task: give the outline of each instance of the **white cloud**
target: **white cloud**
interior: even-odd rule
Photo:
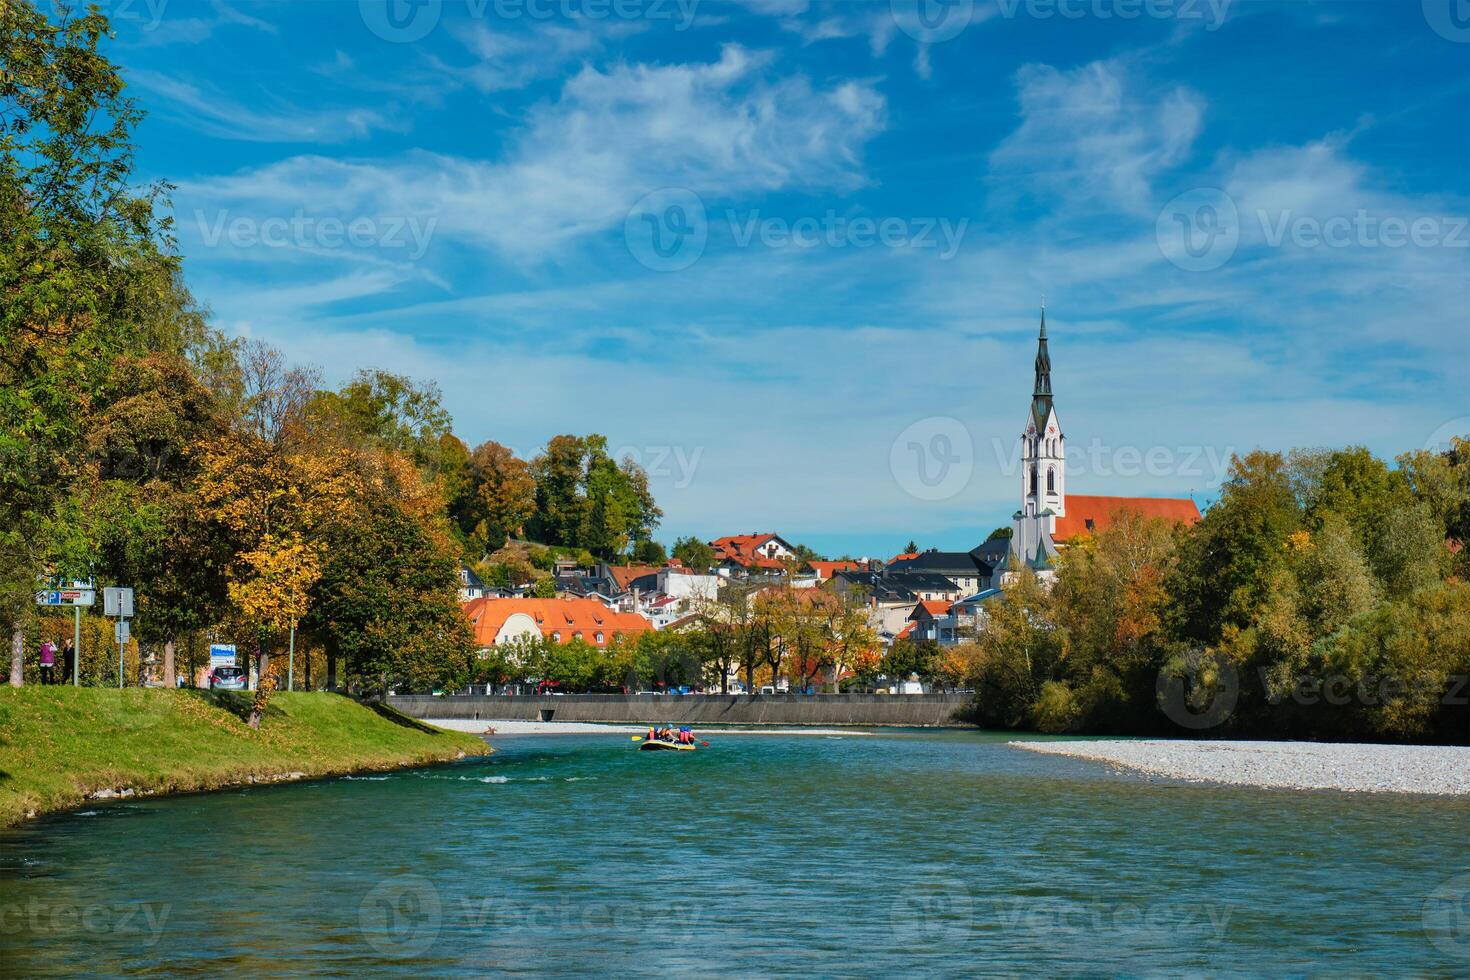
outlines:
[[[255,108],[231,99],[213,86],[202,86],[152,70],[139,68],[126,73],[129,80],[165,101],[164,108],[186,124],[206,134],[226,139],[260,142],[336,143],[364,137],[377,130],[402,128],[402,123],[377,110],[362,108],[338,108],[309,111],[278,103],[274,109]]]
[[[583,236],[618,225],[636,199],[659,187],[683,187],[710,198],[787,188],[853,188],[862,185],[861,161],[864,145],[884,124],[885,100],[869,82],[848,82],[822,90],[801,76],[774,77],[769,57],[728,45],[715,63],[658,66],[618,65],[604,72],[587,66],[567,81],[557,101],[532,109],[525,127],[503,159],[495,162],[419,152],[392,160],[350,162],[314,156],[296,157],[237,175],[181,182],[180,198],[246,213],[290,214],[297,211],[437,217],[437,236],[489,248],[508,256],[532,260]]]
[[[1022,122],[990,155],[991,174],[1006,185],[1019,184],[1074,207],[1092,204],[1134,211],[1150,207],[1153,178],[1183,161],[1200,130],[1205,104],[1202,96],[1181,85],[1146,98],[1130,82],[1128,67],[1120,60],[1094,62],[1066,72],[1048,65],[1027,65],[1016,76]]]

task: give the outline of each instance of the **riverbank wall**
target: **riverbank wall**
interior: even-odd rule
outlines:
[[[443,696],[409,695],[388,697],[387,702],[395,709],[418,719],[503,720],[627,723],[661,722],[707,726],[722,725],[968,727],[959,717],[971,703],[971,694],[892,695],[850,694],[825,695],[708,695],[672,696],[636,695],[495,696]]]

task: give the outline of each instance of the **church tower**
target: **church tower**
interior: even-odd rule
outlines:
[[[1065,441],[1053,402],[1049,350],[1043,301],[1035,367],[1035,383],[1031,406],[1022,440],[1022,515],[1033,518],[1065,515]],[[1041,521],[1049,531],[1054,525],[1054,521]]]

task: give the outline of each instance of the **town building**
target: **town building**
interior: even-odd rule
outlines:
[[[511,598],[507,599],[479,598],[464,604],[464,611],[471,624],[475,645],[482,649],[511,642],[518,638],[541,636],[553,642],[565,644],[579,638],[594,647],[607,647],[618,636],[633,638],[654,628],[652,623],[641,615],[613,610],[593,598]]]
[[[758,572],[781,573],[796,556],[794,547],[775,533],[752,533],[745,535],[726,536],[709,542],[715,553],[715,566],[720,575],[741,577]]]

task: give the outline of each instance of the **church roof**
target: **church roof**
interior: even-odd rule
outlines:
[[[1188,525],[1198,522],[1201,515],[1194,500],[1186,498],[1163,498],[1100,496],[1068,494],[1066,498],[1066,516],[1057,518],[1053,539],[1059,541],[1064,541],[1104,529],[1111,524],[1120,511],[1131,511],[1147,517],[1158,518]]]

